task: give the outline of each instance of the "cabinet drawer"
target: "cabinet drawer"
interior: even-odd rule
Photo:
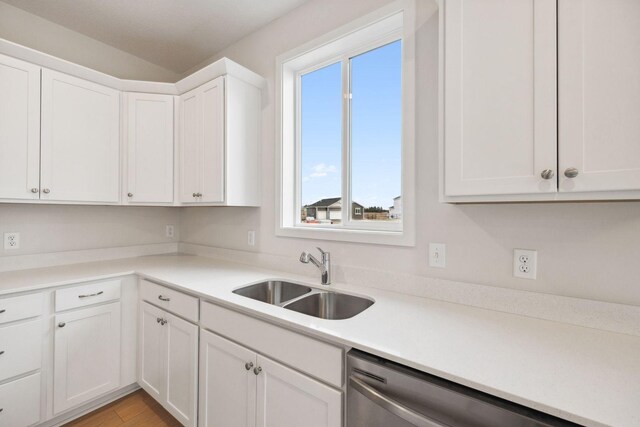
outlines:
[[[121,291],[121,279],[86,284],[62,289],[55,291],[55,312],[61,311],[120,299]]]
[[[299,370],[337,387],[341,387],[343,383],[343,349],[254,318],[210,303],[203,302],[201,310],[201,326],[246,346],[264,355],[271,357]]]
[[[43,331],[42,328],[42,320],[37,319],[27,322],[4,327],[0,327],[0,381],[41,368]]]
[[[190,296],[181,292],[142,279],[140,282],[140,293],[142,299],[193,322],[197,322],[199,317],[198,298]]]
[[[0,426],[25,427],[38,423],[40,421],[41,389],[41,374],[37,373],[0,386],[0,407],[2,410],[0,413]]]
[[[6,323],[38,316],[42,314],[43,310],[43,299],[44,297],[42,293],[32,294],[15,297],[0,299],[0,324]]]

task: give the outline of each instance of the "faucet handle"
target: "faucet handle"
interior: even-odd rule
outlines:
[[[302,252],[300,256],[300,262],[304,263],[308,263],[309,261],[309,253],[305,252]]]

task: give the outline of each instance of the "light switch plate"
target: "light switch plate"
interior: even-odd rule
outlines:
[[[436,268],[446,268],[446,245],[442,243],[429,243],[429,266]]]

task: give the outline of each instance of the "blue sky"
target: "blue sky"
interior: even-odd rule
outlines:
[[[365,206],[382,206],[387,208],[393,204],[393,199],[401,193],[401,45],[399,41],[355,57],[351,59],[352,101],[352,188],[353,200]],[[301,162],[302,182],[302,205],[310,204],[324,198],[341,196],[342,92],[341,63],[336,63],[302,76],[301,134],[302,138]]]

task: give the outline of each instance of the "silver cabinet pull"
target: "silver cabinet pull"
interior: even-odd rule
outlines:
[[[262,368],[258,366],[259,367],[255,367],[253,371],[255,375],[259,375],[262,371]]]
[[[249,362],[245,363],[245,368],[247,371],[252,370],[250,369],[254,366],[253,362]]]
[[[42,191],[43,193],[48,194],[50,193],[50,189],[46,188],[45,187]]]
[[[194,192],[192,195],[195,199],[197,197],[197,193]]]
[[[130,198],[133,197],[133,193],[130,192],[126,195]]]
[[[167,320],[163,318],[162,320],[161,318],[161,325],[163,325],[163,326],[167,323],[169,322]]]
[[[158,298],[159,300],[167,302],[171,300],[170,299],[169,297],[164,297],[163,295],[159,295]]]
[[[6,352],[3,350],[1,351],[0,352],[0,356],[4,354]]]
[[[546,180],[548,180],[554,177],[554,171],[550,169],[546,169],[541,172],[541,177]]]
[[[103,294],[103,291],[99,291],[99,292],[91,294],[87,294],[79,295],[78,298],[86,298],[96,296]]]
[[[577,177],[579,172],[577,168],[576,168],[570,167],[572,168],[568,168],[564,171],[564,175],[568,178],[573,178]]]
[[[414,426],[421,427],[449,427],[448,425],[439,422],[425,416],[383,394],[363,381],[353,376],[349,376],[350,385],[368,399]]]
[[[34,193],[34,194],[39,192],[39,189],[37,188],[31,188],[31,192]]]
[[[161,318],[157,318],[157,323],[160,323],[162,319]]]
[[[58,327],[62,328],[65,327],[66,323],[64,322],[60,322],[59,324],[58,322]]]
[[[2,314],[6,312],[6,309],[0,309],[0,314]]]

